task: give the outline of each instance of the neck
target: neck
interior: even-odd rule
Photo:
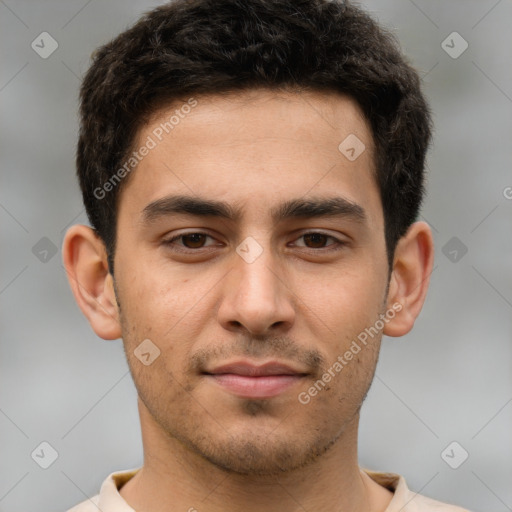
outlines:
[[[242,509],[247,512],[261,512],[271,509],[277,509],[283,512],[297,512],[307,510],[316,510],[376,512],[384,511],[392,496],[390,492],[380,486],[359,469],[357,458],[357,435],[359,416],[354,417],[342,434],[330,449],[307,466],[282,474],[267,476],[240,475],[218,467],[161,430],[143,404],[139,400],[144,450],[144,466],[121,490],[120,494],[132,508],[143,511],[160,512],[188,511],[209,512],[234,512]]]

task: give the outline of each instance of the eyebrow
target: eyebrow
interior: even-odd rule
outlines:
[[[243,212],[242,208],[238,206],[233,206],[226,202],[183,195],[173,195],[156,200],[148,204],[142,211],[142,223],[150,224],[161,218],[177,214],[181,214],[204,217],[220,218],[235,222],[241,219]],[[300,198],[289,200],[271,209],[270,214],[274,225],[286,219],[296,218],[343,217],[364,224],[367,220],[366,212],[362,206],[341,196],[326,198],[321,197],[304,199]]]

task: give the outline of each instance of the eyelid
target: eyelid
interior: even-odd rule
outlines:
[[[312,248],[304,247],[307,249],[314,250],[318,251],[322,249],[326,249],[331,245],[342,244],[348,243],[347,242],[329,233],[320,230],[316,230],[312,229],[313,230],[308,230],[301,232],[296,235],[295,236],[294,240],[297,240],[304,237],[305,235],[316,234],[322,235],[335,241],[335,244],[331,244],[328,246],[325,248],[316,249]]]
[[[294,240],[298,240],[306,235],[313,234],[319,234],[331,239],[335,242],[324,247],[318,248],[309,248],[305,246],[300,246],[300,247],[310,251],[321,253],[322,252],[327,253],[325,252],[339,250],[349,243],[342,239],[318,229],[310,229],[308,230],[300,231],[294,235]],[[201,231],[191,231],[179,233],[167,239],[163,240],[163,244],[168,246],[175,245],[175,242],[187,236],[196,234],[199,235],[203,235],[214,240],[215,240],[215,237],[207,232]],[[200,247],[195,249],[188,248],[182,245],[176,245],[180,248],[175,250],[178,252],[182,252],[191,254],[198,253],[203,249],[214,246],[214,245]]]
[[[216,240],[214,236],[206,232],[202,231],[190,231],[176,234],[169,238],[164,239],[162,243],[165,245],[173,245],[176,241],[181,239],[184,237],[192,235],[203,235],[214,240]],[[182,250],[183,249],[190,252],[197,252],[205,247],[203,247],[196,249],[190,249],[182,246]],[[206,246],[209,247],[211,246]]]

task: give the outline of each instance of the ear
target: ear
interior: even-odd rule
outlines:
[[[412,328],[414,323],[422,308],[427,292],[433,266],[434,254],[434,249],[432,233],[428,223],[420,221],[412,224],[405,235],[400,239],[395,250],[393,266],[389,287],[387,301],[387,308],[396,310],[397,314],[385,324],[383,334],[396,337],[406,335]]]
[[[118,306],[114,291],[112,275],[108,272],[107,254],[103,242],[90,227],[83,225],[74,225],[68,229],[64,239],[62,252],[64,264],[69,282],[76,301],[81,310],[88,320],[95,333],[103,339],[111,340],[121,338],[121,331]]]

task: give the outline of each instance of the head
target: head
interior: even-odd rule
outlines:
[[[424,164],[431,133],[430,115],[415,71],[402,56],[396,42],[363,11],[346,2],[315,0],[178,0],[147,13],[138,23],[98,50],[81,87],[81,120],[76,167],[91,228],[75,225],[65,236],[64,259],[76,299],[97,334],[106,339],[122,338],[140,399],[143,426],[177,439],[201,457],[226,470],[246,474],[267,474],[302,467],[326,452],[356,419],[373,377],[382,335],[400,336],[410,331],[423,303],[432,266],[432,238],[426,223],[416,222],[424,191]],[[241,396],[225,388],[211,373],[220,365],[245,359],[262,363],[272,360],[288,364],[297,374],[285,390],[273,396]]]

